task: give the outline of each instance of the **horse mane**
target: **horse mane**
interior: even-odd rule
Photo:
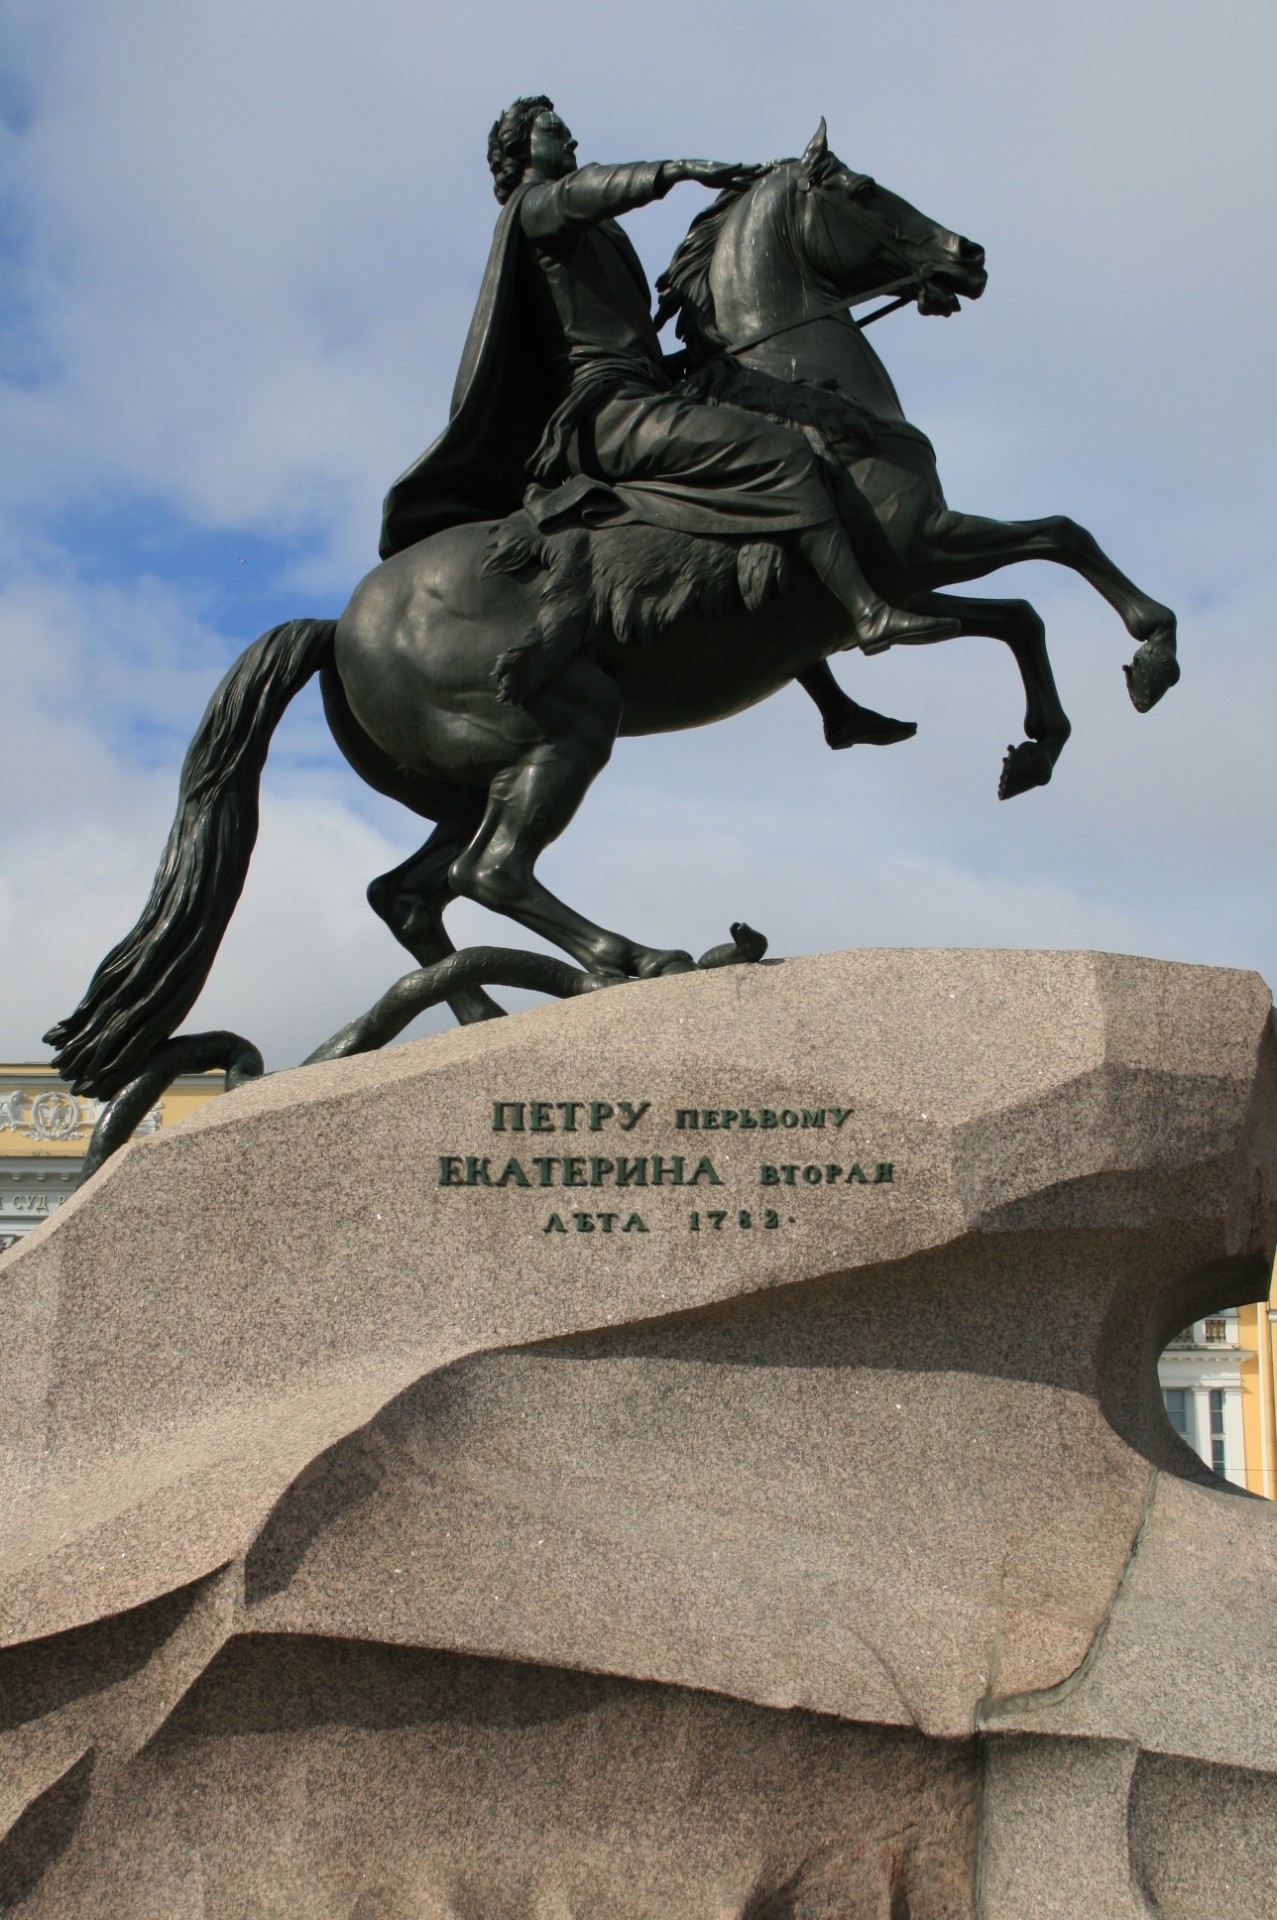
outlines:
[[[694,348],[698,340],[707,341],[713,338],[713,305],[708,281],[713,254],[728,216],[741,199],[759,183],[757,178],[741,186],[724,189],[711,204],[696,215],[667,267],[655,283],[660,300],[654,320],[658,331],[677,313],[676,335]],[[773,162],[758,178],[765,177],[787,162]]]

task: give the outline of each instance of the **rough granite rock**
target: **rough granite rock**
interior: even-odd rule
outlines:
[[[1277,1513],[1220,1487],[1168,1428],[1156,1384],[1156,1353],[1187,1320],[1263,1293],[1277,1225],[1277,1045],[1267,992],[1255,976],[1092,954],[858,952],[653,981],[256,1084],[131,1147],[0,1265],[0,1913],[144,1920],[610,1917],[755,1920],[1275,1917]]]

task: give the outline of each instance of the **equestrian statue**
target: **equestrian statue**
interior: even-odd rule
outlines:
[[[1178,679],[1175,615],[1123,576],[1084,528],[1064,516],[1002,522],[947,505],[929,440],[908,420],[865,326],[903,304],[946,317],[986,288],[983,248],[938,224],[830,152],[824,121],[801,157],[753,166],[695,160],[578,167],[572,134],[544,96],[517,100],[492,127],[488,153],[501,213],[444,432],[388,491],[377,567],[359,584],[340,620],[296,619],[271,630],[241,655],[216,691],[183,763],[177,816],[140,921],[102,962],[78,1008],[46,1035],[73,1090],[109,1102],[95,1165],[177,1072],[219,1064],[232,1082],[262,1071],[257,1051],[235,1034],[175,1035],[201,990],[242,889],[256,835],[259,780],[270,738],[290,700],[317,673],[333,738],[358,775],[435,826],[422,848],[367,889],[371,905],[419,964],[374,1008],[310,1056],[327,1058],[383,1044],[424,1006],[445,998],[463,1023],[502,1014],[485,985],[532,985],[560,995],[691,968],[693,958],[597,926],[551,894],[535,876],[538,856],[567,826],[618,737],[693,727],[743,711],[796,679],[816,703],[830,747],[899,744],[916,730],[850,700],[827,665],[831,656],[984,634],[1006,642],[1025,685],[1025,738],[1007,751],[998,788],[1004,800],[1048,782],[1071,730],[1052,677],[1042,620],[1026,600],[954,596],[947,589],[1030,559],[1070,566],[1110,602],[1138,646],[1125,672],[1131,702],[1145,713]],[[619,218],[686,181],[715,190],[652,293]],[[577,965],[505,948],[454,949],[443,914],[457,896],[476,901],[543,937]],[[758,958],[766,942],[742,925],[700,965]],[[680,346],[667,355],[658,335],[673,320]],[[857,322],[852,310],[882,296],[887,302]]]

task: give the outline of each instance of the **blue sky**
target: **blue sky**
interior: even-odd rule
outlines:
[[[1012,5],[999,0],[814,1],[802,10],[716,0],[622,8],[222,0],[163,9],[153,0],[7,0],[0,86],[0,629],[9,727],[0,769],[10,838],[0,877],[7,928],[0,1055],[29,1059],[140,906],[166,833],[182,751],[218,674],[262,629],[298,613],[335,614],[374,559],[381,493],[440,427],[496,212],[483,155],[490,119],[517,92],[549,91],[575,130],[584,158],[767,157],[800,150],[823,112],[837,152],[988,248],[986,299],[947,324],[902,313],[876,335],[910,415],[933,439],[950,501],[1010,518],[1068,511],[1181,618],[1182,685],[1147,719],[1129,709],[1119,671],[1131,648],[1115,617],[1081,582],[1044,566],[1003,574],[988,591],[1027,594],[1042,611],[1074,736],[1050,788],[1001,806],[993,796],[1003,749],[1020,734],[1020,690],[1009,656],[987,640],[839,665],[844,684],[876,706],[919,719],[918,741],[887,752],[826,753],[814,712],[796,690],[713,730],[623,744],[541,872],[590,916],[657,943],[706,948],[744,916],[782,953],[864,944],[1099,946],[1277,973],[1277,905],[1272,884],[1274,527],[1272,6],[1251,1]],[[235,1025],[285,1066],[379,994],[409,963],[362,900],[366,882],[417,844],[416,823],[358,785],[330,746],[313,689],[291,708],[267,768],[261,839],[244,899],[193,1025]],[[653,276],[704,199],[688,186],[628,223]],[[464,904],[453,915],[458,939],[511,934]]]

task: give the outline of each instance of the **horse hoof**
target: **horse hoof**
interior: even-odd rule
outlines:
[[[645,954],[638,964],[636,978],[663,977],[667,975],[679,974],[696,970],[691,954],[681,950],[654,950]]]
[[[629,976],[619,971],[596,969],[588,972],[584,975],[584,983],[582,993],[594,992],[618,985],[629,984]]]
[[[1052,777],[1053,761],[1047,750],[1036,741],[1026,740],[1008,747],[999,779],[998,794],[999,800],[1005,800],[1036,787],[1046,785]]]
[[[1137,712],[1147,713],[1180,678],[1181,671],[1175,652],[1164,643],[1150,639],[1142,644],[1129,664],[1123,668],[1130,699]]]

